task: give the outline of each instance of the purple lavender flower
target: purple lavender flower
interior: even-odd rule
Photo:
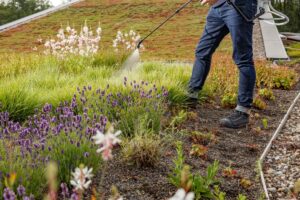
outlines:
[[[85,152],[84,155],[84,157],[87,157],[85,158],[89,157],[89,152]]]
[[[61,183],[60,188],[61,186],[61,193],[64,198],[69,198],[70,195],[69,190],[66,183]]]
[[[23,197],[26,193],[25,187],[21,185],[19,185],[17,189],[17,192],[19,197]]]
[[[72,200],[79,200],[79,197],[77,193],[75,191],[73,194],[72,192],[71,199]]]
[[[16,196],[14,192],[8,188],[5,188],[4,191],[3,196],[4,200],[16,200]]]

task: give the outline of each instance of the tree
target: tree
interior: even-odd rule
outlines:
[[[38,12],[46,9],[50,7],[50,4],[48,0],[12,0],[2,1],[0,0],[0,25],[6,24],[7,23],[24,17]]]

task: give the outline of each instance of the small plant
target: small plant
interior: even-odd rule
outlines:
[[[272,90],[267,88],[263,88],[265,89],[260,89],[258,92],[259,96],[267,100],[273,100],[271,101],[275,100],[275,97]]]
[[[163,149],[163,143],[161,140],[160,136],[155,135],[150,133],[146,133],[144,134],[137,134],[131,139],[124,140],[122,144],[122,154],[125,161],[135,165],[139,167],[152,167],[156,165],[159,161],[162,155]]]
[[[264,110],[267,108],[267,104],[263,101],[265,100],[263,100],[259,97],[256,97],[253,102],[253,106],[256,108],[260,110]]]
[[[200,200],[198,199],[205,198],[214,199],[217,195],[215,190],[214,189],[214,185],[215,187],[218,183],[216,177],[219,167],[219,163],[216,161],[211,165],[207,167],[207,172],[206,176],[203,176],[198,173],[196,174],[191,174],[190,170],[190,166],[184,165],[184,158],[182,150],[182,143],[177,143],[177,158],[173,161],[175,165],[169,178],[170,182],[178,188],[182,188],[186,191],[190,191],[194,192],[195,196],[195,199]]]
[[[242,178],[240,181],[241,186],[245,189],[247,189],[251,187],[252,185],[252,184],[251,180],[250,180],[246,178]]]
[[[223,177],[227,177],[230,178],[238,176],[237,175],[237,170],[232,169],[232,167],[230,166],[228,167],[226,167],[223,171],[222,173]]]
[[[229,94],[224,94],[221,100],[221,103],[222,107],[231,108],[235,107],[236,105],[237,98],[237,94],[227,93]]]
[[[265,66],[265,64],[266,63],[256,64],[257,80],[256,82],[258,87],[264,87],[282,89],[288,90],[292,88],[297,82],[299,80],[299,76],[295,70],[292,70],[287,67],[277,67],[277,68]]]
[[[266,118],[262,119],[262,124],[264,129],[267,129],[268,127],[268,120],[269,119]]]
[[[205,156],[208,150],[208,147],[201,145],[197,144],[193,144],[192,147],[191,152],[190,150],[190,155],[192,156],[203,157]]]
[[[291,195],[295,200],[299,198],[300,192],[300,179],[299,179],[295,182],[294,186],[291,191]]]
[[[172,133],[174,133],[176,128],[177,127],[181,125],[182,123],[186,121],[188,117],[188,113],[183,110],[181,110],[177,115],[173,117],[171,123],[170,121],[170,126],[172,130]]]
[[[239,194],[237,198],[237,200],[247,200],[247,197],[241,194]]]
[[[216,141],[216,137],[213,133],[209,132],[210,133],[204,133],[197,131],[193,131],[190,136],[193,142],[194,143],[198,144],[207,145]]]
[[[178,190],[177,191],[174,196],[167,200],[194,200],[195,194],[192,192],[187,192],[183,189],[182,188]]]
[[[169,179],[170,183],[174,185],[178,188],[180,188],[181,184],[181,177],[182,171],[184,167],[185,157],[184,159],[182,143],[181,142],[177,142],[176,145],[177,156],[176,159],[173,160],[174,165],[175,165],[173,169],[172,168],[172,173],[170,174]]]

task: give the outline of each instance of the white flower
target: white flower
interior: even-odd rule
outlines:
[[[102,156],[104,160],[108,160],[112,158],[112,150],[113,146],[120,143],[121,141],[118,137],[121,133],[121,131],[118,131],[115,133],[114,134],[112,129],[111,129],[105,134],[104,134],[98,130],[96,135],[91,138],[95,140],[95,144],[100,145],[100,147],[101,148],[97,149],[97,153],[102,153]]]
[[[179,189],[174,196],[169,199],[170,200],[194,200],[195,196],[193,192],[186,193],[184,189]]]
[[[99,36],[102,32],[102,31],[101,27],[98,27],[96,30],[96,32]]]
[[[123,199],[122,195],[121,197],[116,198],[118,199],[112,198],[107,199],[109,200],[123,200]]]
[[[88,189],[88,188],[92,181],[91,180],[92,176],[93,178],[92,170],[93,170],[92,168],[88,169],[87,167],[83,168],[76,168],[74,173],[73,171],[72,174],[73,178],[70,182],[72,186],[73,185],[75,190],[83,190]]]
[[[68,27],[67,25],[66,30],[68,33],[71,31],[71,27],[69,26]]]

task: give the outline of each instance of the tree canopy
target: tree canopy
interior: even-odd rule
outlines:
[[[35,13],[46,9],[50,7],[50,4],[48,0],[12,0],[2,1],[0,0],[0,25],[2,25],[21,18]]]

